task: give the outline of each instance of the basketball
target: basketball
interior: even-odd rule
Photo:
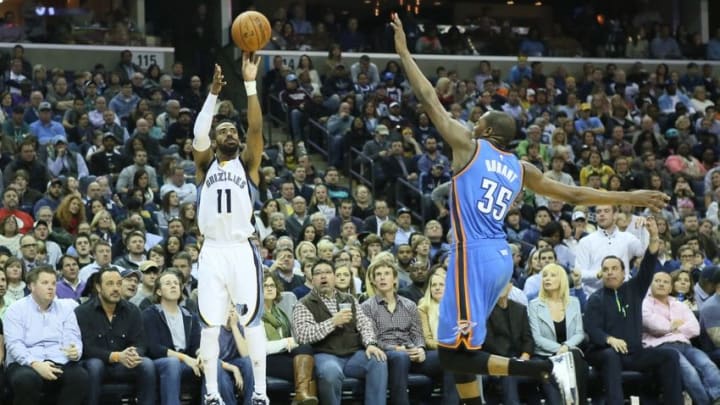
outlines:
[[[231,28],[231,32],[233,40],[238,47],[244,51],[253,52],[262,49],[271,38],[271,26],[268,20],[262,13],[255,11],[246,11],[237,16],[234,20]]]

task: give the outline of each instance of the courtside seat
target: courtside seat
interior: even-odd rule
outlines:
[[[658,393],[658,388],[655,380],[653,376],[639,372],[638,371],[622,371],[622,380],[625,397],[628,398],[631,396],[640,396],[641,403],[653,399],[657,399]],[[603,387],[604,386],[600,375],[597,370],[590,366],[589,368],[588,389],[588,396],[594,399],[604,398]]]
[[[411,394],[417,393],[416,397],[421,398],[426,398],[430,396],[436,384],[430,377],[419,374],[410,374],[408,384]],[[267,386],[268,392],[271,398],[283,401],[290,397],[294,390],[294,385],[290,382],[282,379],[271,377],[267,377]],[[364,381],[354,378],[347,377],[343,382],[343,399],[352,400],[362,400],[364,393]]]
[[[132,404],[136,403],[135,398],[135,388],[134,384],[123,383],[119,382],[115,383],[109,383],[103,383],[100,402],[104,404]]]

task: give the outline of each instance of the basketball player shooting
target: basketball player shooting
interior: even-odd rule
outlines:
[[[215,127],[215,152],[211,147],[210,133],[214,110],[218,95],[225,83],[221,68],[216,64],[210,92],[195,123],[193,144],[197,183],[199,188],[198,226],[205,238],[199,257],[198,303],[200,315],[204,325],[201,335],[200,356],[204,365],[206,392],[204,403],[208,405],[223,405],[217,383],[220,326],[225,325],[230,310],[236,310],[244,327],[255,377],[252,405],[265,405],[269,403],[266,393],[266,338],[262,321],[262,269],[257,252],[248,240],[255,230],[251,220],[253,213],[250,182],[259,184],[259,167],[263,150],[262,115],[255,82],[260,62],[259,56],[243,52],[242,72],[248,101],[248,126],[246,148],[240,154],[240,137],[236,126],[231,120],[221,120]]]
[[[493,111],[485,113],[477,122],[472,134],[466,127],[450,117],[440,102],[432,85],[424,76],[410,54],[401,22],[397,15],[393,13],[391,25],[394,31],[394,42],[414,94],[443,138],[452,147],[454,176],[452,180],[451,207],[451,220],[454,237],[446,281],[446,289],[440,305],[438,333],[440,363],[445,369],[455,373],[458,393],[463,403],[473,405],[481,403],[479,386],[475,374],[502,376],[512,375],[546,379],[553,375],[557,381],[566,404],[578,403],[572,370],[572,356],[561,355],[551,360],[519,360],[493,355],[481,350],[486,336],[486,321],[503,290],[510,281],[513,267],[511,254],[503,228],[504,218],[523,186],[543,195],[575,205],[624,204],[659,209],[665,207],[670,198],[663,193],[651,191],[615,192],[600,191],[585,187],[567,186],[545,177],[534,165],[520,160],[508,150],[516,132],[516,124],[512,117],[502,112]]]

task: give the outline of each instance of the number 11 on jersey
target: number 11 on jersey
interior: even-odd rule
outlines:
[[[217,189],[217,206],[218,214],[223,213],[222,205],[223,195],[224,190],[226,197],[226,208],[225,213],[229,214],[232,212],[231,197],[231,189]]]

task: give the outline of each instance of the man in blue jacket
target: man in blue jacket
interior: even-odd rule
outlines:
[[[147,332],[148,356],[153,359],[159,379],[160,391],[160,402],[164,405],[180,405],[181,383],[201,375],[200,366],[197,355],[200,344],[200,324],[199,317],[179,305],[183,297],[182,293],[183,277],[179,270],[171,268],[161,274],[156,281],[154,295],[156,304],[145,309],[142,314],[144,327]]]
[[[630,370],[644,372],[656,370],[659,374],[665,404],[679,404],[683,402],[678,353],[668,349],[656,348],[642,348],[642,303],[658,265],[657,254],[661,241],[654,218],[647,217],[646,226],[650,235],[650,242],[637,274],[626,283],[626,270],[621,259],[614,256],[606,256],[602,262],[602,279],[604,287],[592,294],[588,300],[584,317],[584,326],[590,340],[590,346],[587,352],[587,358],[590,364],[599,369],[606,391],[606,405],[622,405],[624,400],[622,384],[622,370]]]

